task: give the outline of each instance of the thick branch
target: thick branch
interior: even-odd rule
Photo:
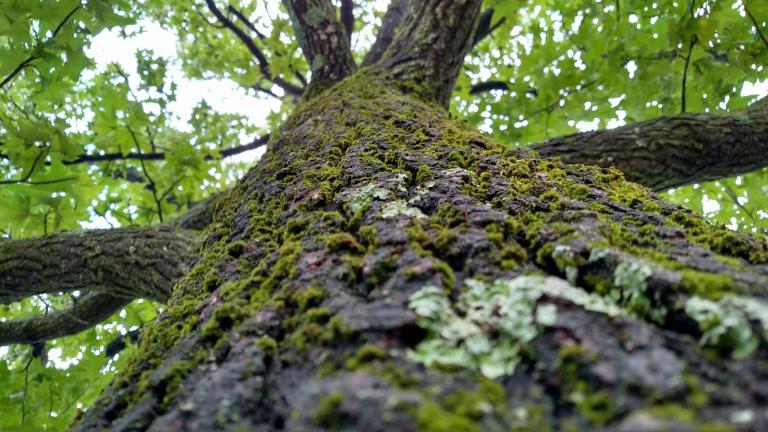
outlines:
[[[384,54],[380,64],[404,85],[424,99],[435,101],[443,105],[448,104],[456,79],[472,42],[480,7],[481,0],[424,0],[410,4],[404,19],[391,44]]]
[[[335,8],[330,0],[283,0],[291,18],[295,32],[312,71],[312,79],[307,92],[309,96],[339,81],[353,72],[356,68],[351,52],[350,43],[343,25],[338,20]]]
[[[369,66],[379,61],[384,53],[391,43],[410,3],[410,0],[391,0],[388,8],[382,20],[382,24],[377,35],[377,38],[364,59],[363,66]]]
[[[664,117],[614,129],[582,133],[557,138],[531,147],[541,155],[549,157],[559,157],[565,162],[604,166],[614,166],[623,171],[628,179],[645,185],[655,190],[661,190],[692,183],[712,180],[744,173],[768,166],[768,99],[764,99],[745,110],[729,113],[682,114],[671,117]]]
[[[69,335],[75,334],[92,327],[101,322],[131,302],[132,298],[118,297],[101,293],[88,294],[66,310],[56,311],[43,315],[22,319],[0,322],[0,346],[11,344],[30,344]]]
[[[21,240],[8,240],[0,242],[0,302],[5,304],[38,294],[79,290],[133,298],[146,298],[163,301],[167,298],[176,279],[187,271],[195,255],[196,245],[196,235],[192,232],[163,227],[159,228],[127,228],[78,232],[63,232],[35,239]]]

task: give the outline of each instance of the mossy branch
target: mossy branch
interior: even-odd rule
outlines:
[[[167,298],[175,280],[187,271],[196,251],[196,235],[192,232],[163,227],[160,228],[125,228],[110,230],[97,230],[82,232],[62,232],[35,239],[17,240],[7,240],[0,243],[0,303],[10,303],[33,295],[62,292],[85,291],[134,298],[146,298],[163,301]]]
[[[729,113],[689,113],[654,119],[613,129],[580,133],[552,139],[532,146],[540,155],[547,157],[558,157],[568,163],[577,163],[607,167],[614,166],[623,172],[628,179],[645,185],[657,191],[688,184],[713,180],[745,173],[768,166],[768,99],[764,98],[746,109]]]

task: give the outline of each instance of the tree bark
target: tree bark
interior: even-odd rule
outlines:
[[[477,18],[482,1],[476,0],[426,0],[415,2],[409,2],[406,13],[391,42],[382,56],[380,62],[390,75],[409,92],[447,107],[460,69],[463,65],[465,55],[471,47],[475,31]]]
[[[338,20],[336,10],[330,0],[283,0],[284,4],[289,11],[297,37],[310,66],[313,76],[305,96],[309,97],[339,81],[354,71],[355,66],[350,47],[350,41],[346,29]]]
[[[77,430],[510,430],[599,430],[646,430],[655,423],[663,430],[693,430],[725,424],[738,430],[766,428],[766,348],[763,338],[741,361],[729,358],[740,345],[724,337],[714,349],[698,343],[705,331],[685,309],[691,299],[714,302],[736,293],[757,302],[767,299],[766,243],[717,227],[623,179],[619,172],[528,157],[504,148],[421,97],[402,93],[402,83],[375,68],[360,72],[299,107],[273,141],[270,150],[231,193],[211,226],[200,262],[175,288],[168,310],[143,335],[138,355],[82,420]],[[557,318],[539,327],[533,339],[524,345],[517,368],[492,380],[473,368],[425,366],[408,353],[437,338],[411,304],[413,295],[431,285],[454,303],[474,280],[524,282],[534,274],[549,275],[549,279],[532,279],[550,291],[537,301],[552,308]],[[611,301],[620,312],[610,314],[555,294],[572,288]]]
[[[568,163],[579,163],[606,167],[615,166],[631,180],[659,191],[687,184],[703,182],[750,172],[768,166],[768,99],[764,99],[744,110],[730,113],[711,113],[685,114],[669,117],[663,117],[610,130],[602,130],[559,137],[531,147],[544,157],[558,157]]]
[[[0,302],[5,304],[38,294],[79,291],[96,292],[131,298],[145,298],[160,301],[166,300],[176,279],[187,272],[195,256],[195,235],[189,232],[166,228],[125,228],[110,230],[96,230],[81,232],[64,232],[30,240],[0,241]]]
[[[324,88],[302,102],[271,141],[268,152],[219,205],[194,268],[175,284],[167,310],[143,333],[137,354],[75,428],[82,431],[317,430],[696,430],[719,428],[758,430],[768,429],[768,351],[764,340],[768,323],[768,246],[764,241],[719,228],[624,179],[619,171],[546,160],[506,149],[444,110],[462,58],[470,46],[480,1],[413,1],[381,60],[328,87],[322,72],[314,76]],[[329,17],[289,3],[297,34]]]

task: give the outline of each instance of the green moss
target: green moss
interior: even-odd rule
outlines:
[[[297,304],[299,311],[304,311],[319,306],[325,298],[325,291],[322,287],[314,286],[309,287],[297,290],[293,295],[292,300]]]
[[[318,402],[318,406],[312,414],[312,420],[318,425],[331,430],[337,430],[342,424],[344,417],[342,407],[344,399],[344,395],[340,392],[336,392],[324,397]]]
[[[222,279],[216,274],[211,274],[203,281],[203,289],[207,292],[212,292],[219,287],[222,283]]]
[[[584,418],[593,425],[602,427],[612,421],[618,414],[611,397],[607,393],[595,389],[593,385],[581,377],[581,371],[584,364],[588,364],[594,359],[581,346],[569,346],[561,349],[560,354],[560,361],[557,367],[557,373],[562,383],[563,389],[568,396],[568,400],[573,404]]]
[[[480,431],[479,426],[473,421],[465,416],[459,415],[443,408],[435,402],[428,401],[419,406],[416,417],[420,431],[427,432],[448,432],[463,431],[465,432]]]
[[[679,271],[682,277],[681,286],[685,293],[699,295],[706,298],[713,299],[717,299],[728,293],[732,293],[736,290],[732,278],[729,276],[710,273],[688,269],[684,269]]]
[[[211,340],[216,340],[234,325],[243,319],[248,316],[248,309],[245,301],[236,299],[225,303],[221,303],[217,305],[211,317],[201,328],[201,335],[204,339]]]
[[[434,240],[434,244],[438,252],[444,253],[457,236],[453,230],[447,228],[443,228],[438,231],[437,235]]]
[[[585,201],[589,199],[591,195],[590,189],[587,185],[575,183],[572,183],[565,188],[565,193],[572,199]]]
[[[449,289],[455,287],[457,283],[457,279],[453,270],[449,264],[444,261],[438,259],[434,259],[432,263],[434,269],[441,273],[442,277],[441,279],[444,287]]]
[[[376,246],[377,230],[374,226],[370,225],[366,225],[359,228],[358,232],[360,236],[368,245]]]
[[[352,370],[357,370],[373,362],[387,358],[386,352],[381,348],[375,345],[367,344],[361,347],[354,355],[345,360],[345,368]]]
[[[237,242],[230,243],[227,247],[226,251],[228,255],[236,258],[241,256],[245,249],[245,241],[235,241]]]
[[[430,180],[434,176],[431,169],[426,164],[422,164],[419,168],[416,175],[416,181],[420,183],[426,182],[426,181]]]
[[[341,233],[335,233],[326,236],[324,240],[326,247],[333,251],[342,250],[351,250],[360,253],[364,252],[365,249],[358,243],[355,237],[348,233],[345,232]]]
[[[552,204],[556,204],[560,202],[561,197],[559,193],[556,191],[552,190],[548,190],[541,194],[539,197],[541,199]]]
[[[277,354],[278,344],[276,340],[268,336],[263,336],[257,340],[257,346],[268,356],[273,356]]]

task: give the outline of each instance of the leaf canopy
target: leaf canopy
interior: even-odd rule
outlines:
[[[310,74],[284,9],[275,0],[218,2],[219,8],[249,36],[262,56],[261,60],[233,33],[222,27],[202,1],[114,0],[13,0],[0,3],[0,237],[27,238],[57,231],[102,226],[150,225],[183,213],[194,202],[233,185],[249,163],[223,157],[277,129],[299,100],[295,90],[303,88]],[[509,146],[522,146],[586,129],[605,128],[678,113],[738,110],[755,101],[768,84],[768,8],[759,0],[616,0],[487,0],[493,31],[472,49],[456,87],[451,109]],[[110,359],[104,354],[107,344],[154,317],[157,305],[139,300],[101,325],[80,334],[47,343],[48,364],[44,365],[35,349],[24,345],[0,349],[0,430],[61,430],[89,405],[129,353],[130,347]],[[768,169],[749,174],[669,191],[668,197],[736,230],[765,233],[768,228]],[[146,46],[125,57],[133,60],[102,65],[91,49],[94,41],[108,36],[128,40],[160,28],[176,36],[176,53],[170,57]],[[190,95],[179,93],[181,79],[204,86],[220,81],[234,84],[263,113],[262,118],[217,109],[204,99],[189,103]],[[352,45],[359,63],[372,43],[386,6],[383,1],[357,0]],[[24,317],[67,306],[74,298],[68,296],[43,296],[0,307],[0,320]]]

